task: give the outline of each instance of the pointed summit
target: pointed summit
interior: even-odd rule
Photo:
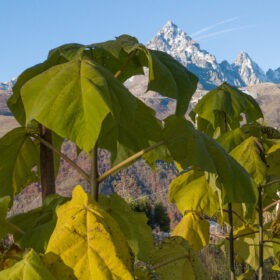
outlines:
[[[206,89],[210,89],[214,88],[214,85],[219,85],[224,79],[219,73],[219,65],[216,60],[215,56],[200,48],[199,44],[195,41],[182,30],[175,24],[169,20],[154,37],[149,43],[148,41],[147,47],[151,49],[158,50],[168,53],[200,78],[200,82]]]
[[[257,63],[255,63],[247,53],[243,51],[241,51],[238,55],[236,59],[233,64],[234,69],[238,72],[241,78],[244,82],[247,85],[252,84],[256,84],[261,83],[266,81],[266,77],[264,71],[259,67]]]

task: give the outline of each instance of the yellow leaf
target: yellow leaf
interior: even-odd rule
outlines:
[[[188,212],[182,219],[178,225],[176,227],[172,233],[172,236],[180,236],[187,240],[191,246],[194,250],[199,250],[201,249],[208,244],[209,240],[209,234],[210,224],[201,216],[194,212]]]
[[[60,257],[64,264],[72,268],[76,277],[80,280],[88,280],[92,279],[96,280],[125,279],[133,279],[132,275],[134,258],[130,249],[118,225],[111,216],[107,213],[85,193],[81,186],[77,186],[74,190],[72,196],[72,200],[57,208],[57,224],[49,242],[46,252]]]

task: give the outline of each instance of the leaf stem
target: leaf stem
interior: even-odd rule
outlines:
[[[265,184],[260,187],[265,188],[277,183],[280,183],[280,179],[276,179],[272,181]]]
[[[234,240],[235,240],[242,237],[257,233],[259,233],[259,230],[255,230],[257,231],[254,231],[247,233],[242,234],[234,236]]]
[[[267,240],[263,240],[263,243],[274,243],[280,245],[280,242],[278,241],[273,240],[269,239]]]
[[[106,179],[109,176],[120,169],[134,161],[138,159],[146,153],[164,144],[164,141],[162,141],[155,143],[155,144],[140,151],[128,158],[121,162],[99,176],[97,181],[100,183]]]
[[[80,175],[84,177],[85,180],[89,183],[90,183],[90,179],[88,174],[80,167],[77,164],[64,154],[58,150],[53,146],[49,143],[39,136],[38,135],[34,135],[32,134],[31,136],[38,140],[44,145],[50,149],[57,154],[71,166],[80,173]]]
[[[157,269],[161,267],[176,261],[182,259],[188,258],[189,256],[190,255],[187,254],[183,255],[173,259],[166,260],[157,264],[153,266],[153,269]]]
[[[263,208],[263,212],[264,212],[271,208],[279,203],[280,203],[280,200],[276,200],[278,201],[275,201]]]
[[[128,65],[131,60],[135,54],[136,54],[137,50],[135,50],[131,52],[128,57],[125,61],[123,65],[121,67],[114,75],[115,78],[118,78],[123,72]]]
[[[19,227],[7,220],[6,219],[5,223],[12,228],[18,232],[23,235],[24,234],[26,233]]]

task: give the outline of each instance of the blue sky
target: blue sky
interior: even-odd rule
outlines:
[[[1,38],[0,53],[0,81],[4,82],[20,74],[25,69],[44,60],[49,50],[64,43],[76,42],[84,44],[105,41],[122,34],[129,34],[138,38],[140,42],[147,43],[167,21],[171,20],[189,34],[196,38],[201,47],[214,54],[219,62],[226,58],[231,63],[242,49],[246,51],[265,71],[269,68],[274,69],[280,67],[280,0],[236,0],[232,1],[224,0],[175,0],[171,1],[163,0],[144,0],[140,1],[116,0],[20,0],[0,0],[0,26]]]

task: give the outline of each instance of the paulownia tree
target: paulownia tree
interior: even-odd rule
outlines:
[[[197,78],[169,55],[159,51],[149,50],[132,37],[124,35],[110,41],[90,45],[70,44],[61,46],[51,51],[45,61],[26,70],[19,76],[7,105],[21,126],[9,132],[0,139],[0,238],[11,233],[18,247],[28,252],[19,257],[10,250],[1,252],[1,263],[4,270],[0,272],[0,279],[53,279],[77,279],[151,279],[156,273],[162,279],[184,279],[186,274],[192,279],[207,279],[207,275],[199,263],[193,250],[202,247],[186,236],[190,243],[178,236],[167,239],[159,246],[154,247],[151,232],[144,214],[132,212],[126,202],[116,195],[106,197],[99,194],[99,184],[110,175],[143,156],[149,165],[158,160],[173,160],[185,170],[189,168],[193,178],[206,178],[196,191],[203,193],[205,188],[209,189],[202,201],[209,199],[217,200],[219,206],[228,203],[256,203],[257,190],[254,182],[244,168],[236,161],[213,139],[197,129],[185,117],[189,102],[197,87]],[[149,70],[148,89],[176,100],[176,111],[162,122],[155,118],[155,112],[130,93],[123,82],[131,76],[144,73],[144,66]],[[91,194],[86,194],[80,185],[74,189],[71,200],[55,194],[55,177],[58,171],[60,158],[65,160],[78,171],[91,186]],[[42,206],[29,212],[7,218],[7,213],[12,204],[14,196],[31,183],[40,180],[42,189]],[[202,204],[191,210],[178,203],[178,208],[186,214],[182,221],[203,237],[207,226],[202,215],[204,211],[214,212],[212,208],[205,210]],[[91,160],[91,170],[89,174],[59,150],[64,140],[70,140],[77,145],[77,149],[85,151]],[[102,174],[98,174],[98,148],[106,149],[111,155],[111,169]],[[20,259],[13,267],[6,259]],[[174,200],[185,196],[175,192]]]

